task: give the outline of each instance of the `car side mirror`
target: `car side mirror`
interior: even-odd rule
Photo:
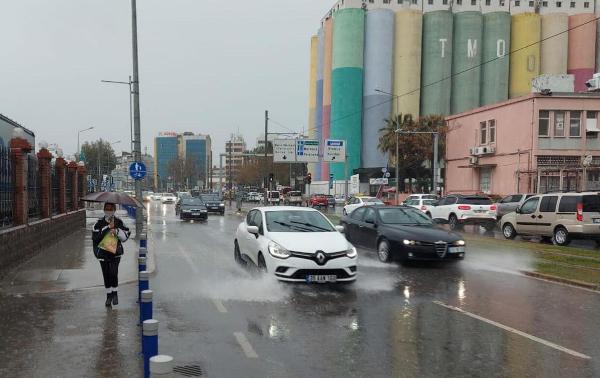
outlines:
[[[521,208],[519,205],[515,210],[515,211],[517,214],[521,214]]]
[[[343,233],[345,232],[343,231],[345,231],[343,226],[339,225],[336,225],[335,228],[338,232]]]
[[[255,226],[247,226],[247,231],[252,234],[257,235],[259,234],[259,227]]]
[[[365,223],[372,224],[374,225],[375,224],[375,220],[373,219],[365,219]]]

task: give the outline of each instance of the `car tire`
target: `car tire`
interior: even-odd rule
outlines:
[[[565,227],[559,226],[554,231],[553,242],[555,245],[562,246],[567,246],[570,242],[570,237],[568,232]]]
[[[457,217],[455,214],[451,214],[449,217],[448,221],[450,229],[453,230],[460,228],[460,225]]]
[[[381,262],[385,263],[389,263],[391,260],[391,248],[390,244],[385,238],[378,242],[377,251],[378,258]]]
[[[241,252],[239,248],[239,243],[238,245],[237,239],[234,243],[234,259],[236,263],[240,265],[244,265],[243,263],[244,261],[241,256]]]
[[[257,267],[259,272],[263,273],[267,273],[268,270],[267,269],[266,263],[263,255],[261,254],[263,253],[259,253],[258,259],[258,263]]]
[[[517,235],[516,231],[514,227],[511,223],[505,223],[502,227],[502,231],[503,235],[506,239],[510,239],[510,240],[514,239]]]
[[[343,215],[346,216],[348,215],[346,210],[344,207],[343,211]]]
[[[483,225],[483,228],[488,232],[494,231],[496,227],[496,223],[491,223]]]
[[[426,212],[426,216],[428,216],[431,220],[432,218],[432,216],[430,212]]]

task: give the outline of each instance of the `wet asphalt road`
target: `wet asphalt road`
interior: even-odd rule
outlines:
[[[600,377],[600,297],[598,293],[526,277],[517,272],[530,266],[531,260],[527,250],[489,250],[470,248],[466,260],[457,264],[405,266],[380,264],[373,252],[360,250],[358,281],[351,285],[303,285],[281,283],[270,277],[256,275],[237,266],[233,259],[233,234],[242,217],[231,213],[225,216],[211,215],[207,223],[182,223],[175,217],[172,205],[150,204],[150,246],[156,253],[157,271],[150,284],[155,294],[155,317],[161,321],[159,352],[174,356],[178,365],[197,365],[209,377],[496,377]]]

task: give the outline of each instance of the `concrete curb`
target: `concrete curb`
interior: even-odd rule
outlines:
[[[521,271],[521,273],[527,276],[541,279],[560,283],[577,287],[583,288],[594,291],[600,293],[600,285],[596,285],[581,281],[568,279],[551,275],[541,273],[526,271]]]

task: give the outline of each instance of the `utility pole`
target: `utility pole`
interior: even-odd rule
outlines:
[[[229,147],[229,177],[228,175],[229,183],[229,206],[231,207],[232,203],[233,187],[232,182],[232,178],[233,162],[232,157],[233,141],[234,137],[232,133],[230,140]]]
[[[400,186],[399,181],[399,132],[400,131],[396,130],[396,151],[395,168],[396,188],[396,195],[395,197],[397,206],[399,203],[399,190]]]
[[[264,179],[266,192],[264,198],[264,204],[267,205],[268,203],[268,191],[270,190],[270,186],[269,177],[267,156],[268,136],[268,110],[265,110],[265,123],[264,156]]]
[[[439,151],[438,153],[439,147],[439,133],[435,132],[437,133],[432,134],[434,135],[434,140],[433,163],[433,180],[432,187],[433,185],[433,190],[432,190],[434,194],[437,194],[437,190],[439,179],[439,174],[438,159]]]
[[[133,103],[134,127],[134,144],[133,148],[134,160],[141,163],[141,143],[140,120],[139,93],[138,51],[137,26],[137,9],[136,0],[131,0],[132,16],[132,51],[133,73],[132,87]],[[140,236],[143,229],[143,209],[138,208],[136,212],[136,235]],[[135,194],[137,199],[141,202],[142,199],[141,180],[135,180]]]

